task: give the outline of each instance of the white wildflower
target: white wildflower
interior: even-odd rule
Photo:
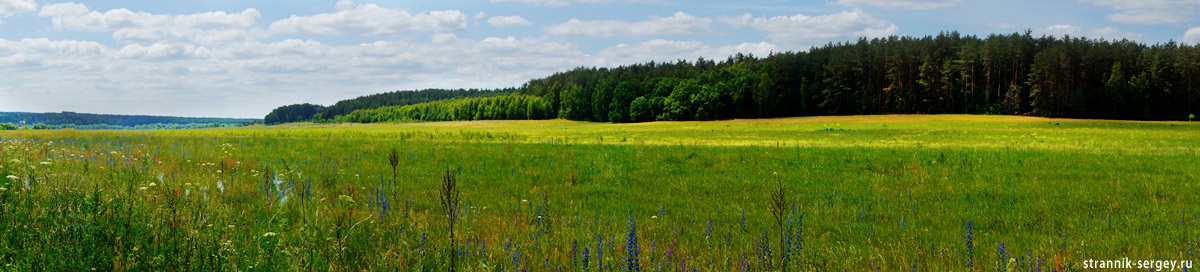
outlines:
[[[157,184],[153,182],[152,182],[147,186],[152,187],[157,186]]]
[[[225,188],[220,180],[218,180],[217,185],[217,189],[218,187],[219,191],[223,193],[225,189]]]
[[[8,175],[7,178],[10,179],[15,180],[19,178],[20,177],[18,177],[14,175]]]
[[[147,190],[147,187],[140,187],[139,190]]]
[[[44,161],[39,163],[42,165],[49,165],[52,163],[48,161]]]
[[[13,158],[15,159],[11,159],[10,162],[13,163],[19,163],[22,161],[18,159]]]
[[[263,234],[264,237],[269,237],[274,236],[277,234],[273,232],[268,232]]]

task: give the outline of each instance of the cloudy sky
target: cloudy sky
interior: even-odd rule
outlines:
[[[579,66],[603,66],[704,57],[720,59],[737,52],[765,55],[773,51],[802,51],[814,45],[889,35],[931,35],[947,29],[982,36],[992,33],[1010,33],[1030,29],[1039,34],[1131,39],[1145,43],[1200,42],[1200,0],[1009,0],[1005,1],[933,0],[716,1],[632,0],[349,1],[278,0],[274,1],[149,1],[137,0],[73,2],[30,0],[0,0],[0,111],[75,112],[260,118],[277,106],[305,102],[325,104],[372,93],[423,88],[492,88],[518,86],[528,80]]]

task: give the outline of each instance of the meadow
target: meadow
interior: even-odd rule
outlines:
[[[1195,260],[1200,239],[1200,124],[1185,122],[1146,122],[961,115],[876,115],[712,121],[615,124],[555,120],[358,124],[295,124],[190,130],[132,131],[20,130],[0,133],[0,271],[493,271],[1080,271],[1087,259]],[[440,196],[446,179],[454,179],[462,203],[448,209]],[[448,212],[457,215],[452,238]]]

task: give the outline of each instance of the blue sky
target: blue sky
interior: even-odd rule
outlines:
[[[260,118],[276,106],[297,103],[330,104],[339,100],[385,91],[430,88],[493,88],[518,86],[530,79],[581,66],[603,66],[704,57],[720,59],[738,52],[764,55],[774,51],[802,51],[813,45],[892,35],[931,35],[952,30],[977,36],[1033,30],[1036,35],[1066,35],[1113,39],[1125,38],[1151,44],[1172,41],[1200,43],[1200,0],[1108,0],[1044,1],[901,0],[752,1],[588,0],[396,1],[226,1],[143,1],[139,0],[78,2],[23,0],[0,0],[0,111],[75,112]]]

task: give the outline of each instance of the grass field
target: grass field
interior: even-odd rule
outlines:
[[[1087,259],[1194,260],[1200,236],[1200,125],[1182,122],[1138,122],[957,115],[885,115],[627,124],[609,124],[562,121],[499,121],[350,125],[298,124],[264,127],[153,131],[3,131],[0,155],[0,271],[164,270],[235,271],[447,271],[453,254],[458,271],[779,271],[786,261],[787,271],[1078,271]],[[462,199],[452,247],[447,216],[439,201],[439,187],[447,175],[455,176]],[[780,182],[786,198],[780,227],[767,202]],[[398,151],[395,173],[388,159],[392,148]]]

